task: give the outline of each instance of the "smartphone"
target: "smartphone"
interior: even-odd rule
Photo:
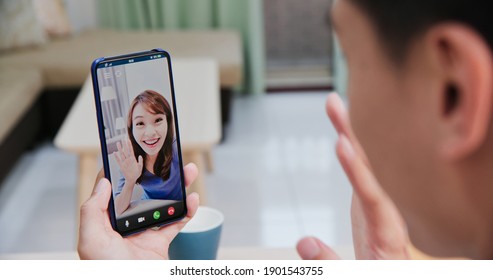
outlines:
[[[109,57],[98,58],[94,61],[91,68],[104,172],[106,177],[112,184],[112,196],[109,203],[109,214],[113,228],[124,237],[150,228],[162,226],[182,219],[187,214],[186,197],[177,114],[170,54],[161,49]]]

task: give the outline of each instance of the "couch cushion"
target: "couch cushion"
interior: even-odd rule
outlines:
[[[32,5],[32,1],[28,0],[23,0],[19,1],[0,1],[0,51],[5,51],[18,48],[38,46],[46,43],[47,41],[46,35],[35,15],[35,12]]]
[[[82,33],[74,37],[54,40],[41,49],[35,50],[21,50],[8,53],[0,58],[0,65],[29,65],[43,70],[44,84],[49,87],[58,87],[81,86],[88,75],[91,63],[96,57],[108,56],[157,48],[162,48],[169,51],[172,57],[211,57],[218,62],[220,70],[220,82],[222,87],[232,87],[240,85],[242,81],[243,54],[240,36],[235,31],[169,31],[163,32],[137,31],[94,30]]]
[[[24,68],[12,69],[9,67],[4,67],[0,66],[0,120],[0,144],[25,113],[36,100],[42,89],[42,77],[41,72],[37,70]]]

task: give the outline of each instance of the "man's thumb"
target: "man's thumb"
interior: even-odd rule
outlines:
[[[91,204],[93,208],[100,210],[106,210],[108,209],[108,205],[111,193],[111,185],[109,181],[105,178],[101,178],[94,188],[90,198],[88,200],[85,204]]]
[[[306,237],[299,241],[296,247],[299,255],[302,259],[307,260],[339,260],[340,258],[332,249],[327,246],[320,240],[314,237]]]

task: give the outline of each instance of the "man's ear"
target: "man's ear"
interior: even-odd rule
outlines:
[[[426,42],[437,65],[440,75],[439,110],[440,118],[439,122],[441,126],[440,137],[441,154],[447,158],[457,160],[468,156],[478,150],[484,142],[489,130],[492,111],[493,77],[493,66],[491,49],[485,40],[474,30],[463,25],[450,23],[434,26],[427,34]]]

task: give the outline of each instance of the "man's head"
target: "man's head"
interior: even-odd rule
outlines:
[[[435,255],[460,255],[474,257],[487,257],[493,255],[493,205],[490,201],[493,196],[493,134],[492,130],[493,102],[493,24],[489,24],[488,1],[442,0],[338,0],[333,8],[333,22],[348,64],[349,74],[348,94],[350,103],[350,117],[355,133],[366,152],[376,176],[401,211],[409,227],[411,239],[418,248]]]

